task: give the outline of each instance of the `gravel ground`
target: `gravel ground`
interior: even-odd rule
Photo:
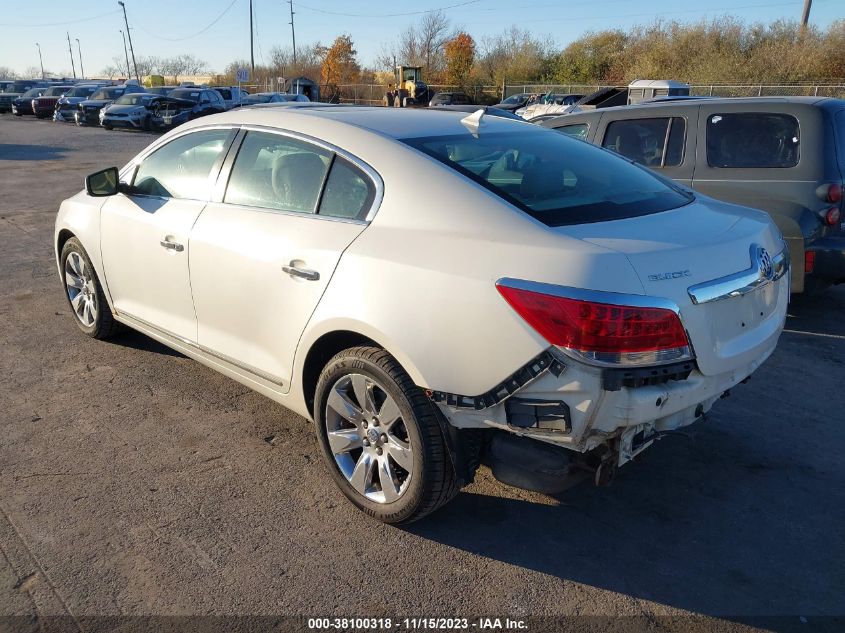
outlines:
[[[102,130],[3,115],[0,119],[0,268],[2,336],[0,346],[0,617],[0,630],[49,630],[51,624],[82,631],[109,628],[94,616],[197,615],[555,616],[578,628],[626,626],[656,630],[843,630],[845,610],[845,400],[843,389],[845,346],[845,287],[794,303],[778,350],[750,382],[716,405],[708,419],[664,440],[622,470],[611,488],[578,487],[555,499],[502,486],[483,468],[475,483],[442,511],[406,529],[379,525],[353,509],[331,483],[321,459],[310,423],[238,384],[138,334],[128,333],[107,344],[84,337],[73,323],[53,264],[52,227],[59,202],[82,187],[84,174],[109,165],[121,165],[155,138],[151,134]],[[561,622],[532,620],[533,630],[557,630]]]

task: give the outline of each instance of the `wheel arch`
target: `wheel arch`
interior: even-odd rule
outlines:
[[[362,345],[369,345],[384,349],[384,347],[372,339],[358,332],[350,330],[334,330],[323,334],[313,342],[309,348],[304,360],[301,375],[301,385],[303,398],[308,411],[313,414],[314,399],[317,383],[324,367],[333,356],[345,349]]]
[[[328,361],[337,353],[351,347],[366,345],[380,348],[389,353],[416,384],[424,388],[427,384],[414,363],[394,344],[383,335],[366,324],[351,319],[342,319],[338,321],[326,323],[318,331],[313,332],[300,341],[300,349],[296,355],[307,349],[300,369],[294,372],[300,379],[300,391],[308,413],[313,414],[313,401],[320,374]]]
[[[62,250],[66,242],[70,239],[77,236],[68,228],[62,228],[58,233],[56,237],[56,249],[57,257],[60,256]]]

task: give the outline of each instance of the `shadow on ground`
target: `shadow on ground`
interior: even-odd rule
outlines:
[[[19,160],[34,161],[59,160],[64,158],[69,149],[64,147],[42,145],[14,144],[0,143],[0,160]]]
[[[157,354],[174,357],[185,358],[183,354],[164,345],[144,334],[127,328],[117,336],[108,342],[119,345],[124,347]]]
[[[822,450],[837,444],[841,426],[837,394],[812,393],[812,387],[843,362],[842,320],[830,317],[845,308],[845,289],[839,288],[794,302],[786,326],[802,333],[784,333],[776,352],[746,385],[739,386],[702,421],[664,439],[620,471],[617,481],[609,489],[583,484],[555,498],[516,492],[498,497],[478,493],[480,486],[471,487],[435,515],[409,527],[409,531],[431,541],[549,576],[549,587],[535,586],[535,592],[554,590],[563,579],[688,611],[743,621],[747,616],[788,617],[762,626],[782,631],[800,623],[799,616],[821,618],[821,630],[829,630],[824,618],[845,615],[840,589],[845,586],[845,542],[837,534],[845,519],[841,498],[843,463],[840,452]],[[797,370],[795,355],[813,358],[816,362]],[[784,388],[784,376],[789,376],[790,389]]]

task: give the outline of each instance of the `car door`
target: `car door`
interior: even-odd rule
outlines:
[[[621,111],[614,116],[605,115],[598,127],[594,142],[626,157],[686,186],[691,186],[695,164],[695,135],[697,119],[697,108],[685,108],[683,112],[650,106],[634,111]]]
[[[202,349],[288,390],[290,382],[294,354],[301,334],[322,295],[344,250],[365,228],[367,214],[376,203],[378,177],[364,165],[336,153],[333,149],[283,134],[254,130],[246,132],[235,159],[227,159],[220,177],[221,185],[217,202],[208,203],[192,231],[190,261],[191,281],[198,322],[198,341]]]
[[[226,150],[234,137],[234,131],[227,129],[206,129],[181,135],[144,157],[133,170],[127,192],[108,198],[101,211],[101,248],[105,275],[114,307],[118,312],[184,340],[196,342],[196,318],[192,301],[188,268],[190,230],[209,198],[213,177],[218,171]]]

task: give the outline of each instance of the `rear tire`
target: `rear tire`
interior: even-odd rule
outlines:
[[[386,523],[397,524],[413,522],[438,509],[458,493],[458,485],[437,409],[391,355],[379,348],[362,346],[345,350],[333,357],[324,368],[317,385],[313,415],[322,452],[334,482],[352,503],[371,517]]]
[[[65,295],[77,326],[87,335],[97,339],[106,339],[119,332],[120,324],[114,319],[93,265],[78,238],[72,237],[64,244],[60,257],[62,280],[65,290]]]
[[[107,131],[111,131],[113,130],[113,126],[109,124],[104,124],[103,126]]]

